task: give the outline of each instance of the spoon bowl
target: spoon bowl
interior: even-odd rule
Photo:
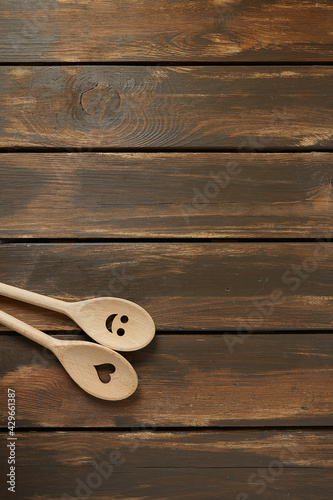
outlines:
[[[153,320],[147,311],[138,305],[124,299],[109,297],[102,297],[73,303],[67,303],[67,314],[92,338],[99,343],[105,346],[118,351],[134,351],[142,348],[149,344],[155,335],[155,326]]]
[[[134,369],[128,361],[119,354],[105,347],[85,341],[61,341],[61,343],[51,349],[52,350],[70,376],[83,390],[96,397],[101,399],[115,401],[127,398],[134,393],[138,385],[138,378]],[[100,373],[104,373],[104,378]]]

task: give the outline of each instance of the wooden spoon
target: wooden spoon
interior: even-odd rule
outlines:
[[[134,303],[123,299],[111,297],[104,297],[86,300],[78,302],[66,302],[38,294],[5,284],[0,283],[0,294],[18,300],[65,314],[72,318],[87,334],[99,343],[109,348],[121,351],[132,351],[140,349],[144,347],[151,342],[155,334],[155,326],[151,317],[146,310]]]
[[[138,383],[137,375],[131,364],[119,354],[107,348],[93,343],[81,341],[68,341],[56,339],[13,317],[0,310],[0,323],[51,350],[57,357],[72,379],[85,391],[98,398],[115,401],[124,399],[133,394],[137,387]],[[104,371],[104,377],[100,374]],[[105,380],[105,373],[107,377]]]

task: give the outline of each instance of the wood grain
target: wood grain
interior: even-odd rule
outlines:
[[[331,328],[333,315],[332,302],[332,243],[311,243],[132,243],[0,244],[0,274],[2,282],[56,298],[72,301],[102,296],[116,296],[138,303],[151,314],[158,330],[190,330],[195,331],[232,329],[242,334],[252,330]],[[0,297],[0,308],[42,330],[66,330],[78,328],[65,316]]]
[[[22,499],[41,499],[82,498],[89,493],[96,499],[114,498],[139,500],[174,499],[221,499],[221,490],[224,499],[247,500],[261,496],[270,500],[315,498],[329,500],[332,486],[332,449],[333,443],[331,431],[248,431],[161,432],[59,432],[17,433],[19,448],[17,467],[17,495]],[[5,461],[6,442],[2,435],[0,454],[0,462]]]
[[[333,81],[333,68],[328,66],[315,66],[311,67],[289,66],[270,67],[266,66],[225,67],[213,66],[184,67],[152,66],[99,66],[2,67],[0,73],[0,103],[2,117],[0,146],[15,148],[21,147],[66,148],[70,152],[75,152],[75,148],[119,148],[193,150],[208,148],[213,150],[234,149],[238,151],[292,150],[326,150],[333,147],[331,123],[333,102],[331,96]]]
[[[12,0],[2,2],[0,30],[1,62],[60,61],[74,62],[105,61],[254,61],[332,61],[332,6],[329,1],[311,2],[304,0],[282,1],[258,0],[198,0],[189,2],[184,0],[153,1],[145,0],[115,0],[111,2],[102,0],[71,2],[33,1]]]
[[[44,477],[39,484],[33,475],[26,481],[28,488],[19,487],[17,491],[29,494],[29,498],[23,495],[22,500],[57,500],[83,498],[89,497],[77,497],[76,490],[81,495],[87,495],[92,492],[94,500],[104,500],[108,499],[129,500],[167,500],[171,498],[175,500],[220,500],[223,491],[223,499],[234,500],[253,500],[260,497],[252,496],[258,492],[265,491],[265,500],[289,500],[291,493],[293,500],[315,499],[320,500],[331,500],[332,482],[332,472],[318,469],[301,469],[285,468],[283,476],[273,482],[270,474],[265,483],[257,469],[212,468],[207,470],[197,469],[180,469],[171,467],[142,469],[132,471],[125,475],[120,470],[115,473],[107,481],[99,480],[97,476],[92,475],[95,471],[94,464],[88,468],[84,468],[78,478],[69,477],[67,469],[63,468],[63,480],[52,474],[52,469],[45,467],[39,468]],[[98,487],[85,489],[79,479],[84,482],[86,478],[90,478],[92,485],[102,484]],[[252,487],[248,484],[249,480],[257,481]],[[10,500],[11,496],[6,496],[3,500]],[[33,495],[36,490],[41,494]],[[45,496],[42,491],[48,491]],[[118,496],[109,496],[114,494]]]
[[[331,2],[300,0],[146,0],[4,1],[0,7],[0,76],[0,246],[0,280],[67,301],[114,295],[136,302],[150,311],[159,333],[147,348],[124,354],[138,372],[140,389],[127,400],[111,402],[92,397],[77,386],[50,351],[0,326],[0,442],[1,499],[14,497],[5,489],[8,470],[7,388],[16,390],[17,460],[17,499],[28,500],[91,498],[98,500],[257,500],[331,500],[333,488],[332,455],[333,362],[332,201],[332,126],[333,43]],[[89,340],[68,317],[0,297],[0,308],[60,339]],[[318,238],[315,243],[255,243],[252,238]],[[165,238],[206,238],[206,242],[166,242]],[[249,242],[222,242],[221,238],[250,238]],[[133,238],[162,239],[158,242],[136,243]],[[115,237],[129,242],[110,243]],[[36,243],[35,238],[47,239],[48,243]]]
[[[50,352],[20,336],[0,335],[1,380],[0,414],[2,427],[7,426],[7,388],[14,389],[17,395],[16,415],[18,427],[115,427],[120,428],[137,427],[150,430],[158,427],[207,426],[259,426],[332,425],[333,394],[329,389],[333,382],[333,335],[316,333],[307,334],[253,334],[245,339],[230,352],[225,336],[204,334],[186,335],[173,335],[159,334],[149,346],[142,350],[126,354],[126,358],[132,363],[138,374],[139,380],[138,390],[127,400],[111,402],[95,398],[86,393],[73,382]],[[87,338],[66,334],[60,338],[72,339]]]
[[[1,188],[0,213],[0,238],[157,238],[171,237],[216,238],[323,237],[330,231],[333,211],[332,196],[333,161],[330,153],[281,154],[229,153],[59,153],[37,154],[12,153],[0,155],[0,184]]]

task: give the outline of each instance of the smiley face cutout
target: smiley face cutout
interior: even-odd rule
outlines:
[[[118,336],[122,336],[125,335],[125,331],[124,327],[126,323],[128,323],[129,319],[128,316],[124,315],[120,317],[120,321],[121,325],[113,324],[115,323],[119,323],[119,315],[117,314],[112,314],[107,320],[106,325],[107,329],[112,333],[116,332]]]

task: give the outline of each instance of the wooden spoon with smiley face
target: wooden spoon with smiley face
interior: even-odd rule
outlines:
[[[149,344],[155,335],[155,326],[153,320],[147,311],[140,306],[124,299],[109,297],[103,297],[75,302],[67,302],[38,294],[5,284],[0,283],[0,294],[18,300],[68,315],[72,319],[92,338],[97,342],[109,348],[119,351],[134,351],[142,348]]]

